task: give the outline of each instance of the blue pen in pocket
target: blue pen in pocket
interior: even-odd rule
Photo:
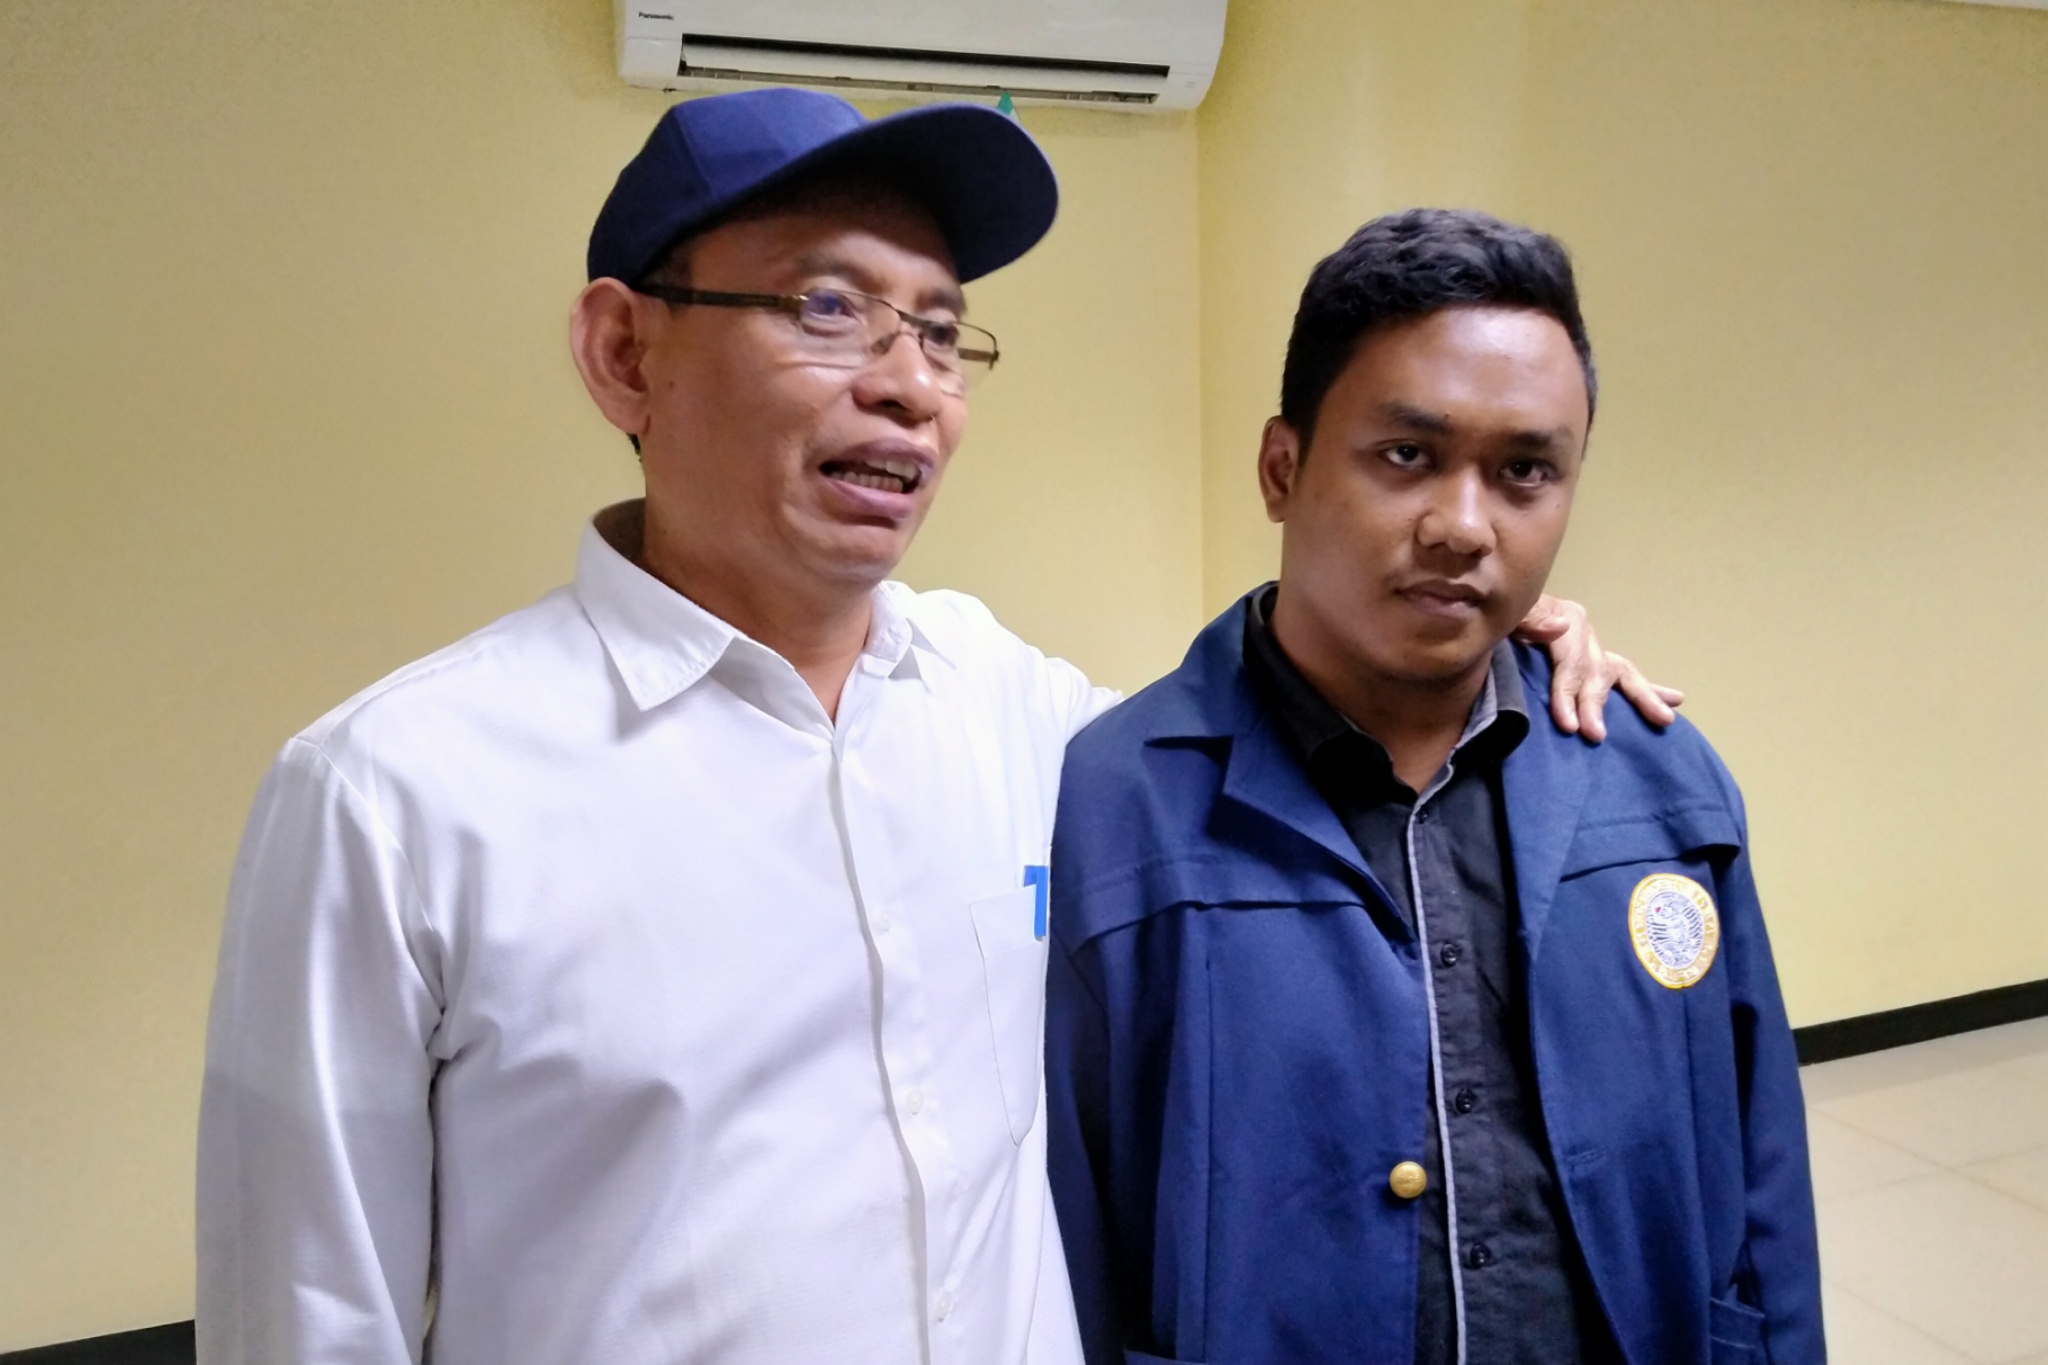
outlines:
[[[1027,865],[1024,869],[1024,884],[1035,889],[1033,933],[1036,940],[1046,939],[1049,927],[1049,867],[1045,865]]]

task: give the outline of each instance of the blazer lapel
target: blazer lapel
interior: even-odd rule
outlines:
[[[1524,944],[1529,964],[1535,962],[1588,790],[1591,754],[1585,741],[1553,731],[1545,713],[1537,710],[1529,737],[1507,757],[1502,778]]]
[[[1219,800],[1273,823],[1315,846],[1365,884],[1380,905],[1390,910],[1395,904],[1361,856],[1356,845],[1323,797],[1316,791],[1285,742],[1260,713],[1232,742]],[[1405,934],[1396,915],[1394,923]]]
[[[1405,934],[1384,888],[1365,863],[1354,842],[1265,715],[1245,676],[1242,647],[1247,599],[1241,599],[1202,631],[1171,681],[1181,687],[1182,707],[1148,736],[1150,744],[1222,740],[1230,746],[1214,819],[1218,826],[1237,816],[1246,827],[1246,842],[1267,853],[1280,865],[1312,854],[1303,842],[1334,861],[1351,881],[1361,882],[1376,905],[1373,914],[1392,916],[1393,932]]]

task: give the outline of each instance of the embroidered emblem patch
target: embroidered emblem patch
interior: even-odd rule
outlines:
[[[1661,873],[1644,878],[1634,889],[1629,906],[1629,929],[1637,957],[1649,974],[1666,988],[1681,989],[1692,986],[1706,975],[1716,956],[1719,937],[1718,913],[1709,894],[1699,883],[1681,875]]]

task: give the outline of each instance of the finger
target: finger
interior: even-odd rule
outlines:
[[[1554,665],[1550,697],[1550,708],[1554,722],[1561,731],[1567,734],[1579,734],[1580,722],[1578,697],[1585,675],[1583,655],[1573,655]]]
[[[1550,706],[1553,721],[1564,734],[1580,733],[1580,709],[1576,698],[1590,676],[1601,668],[1601,652],[1582,605],[1567,599],[1555,599],[1546,595],[1540,598],[1537,606],[1549,609],[1535,642],[1546,645],[1553,667]]]
[[[1651,683],[1632,663],[1610,655],[1610,661],[1623,665],[1617,684],[1631,703],[1650,723],[1661,728],[1670,725],[1676,718],[1675,708],[1684,701],[1683,691]]]
[[[1547,644],[1563,635],[1570,627],[1569,617],[1558,609],[1558,601],[1546,594],[1539,598],[1513,632],[1516,637],[1530,643]]]
[[[1570,620],[1572,625],[1570,666],[1565,669],[1569,686],[1564,698],[1572,713],[1571,723],[1563,728],[1597,744],[1607,736],[1603,712],[1606,695],[1612,683],[1612,665],[1610,657],[1602,647],[1583,606],[1570,600],[1559,602],[1560,612]]]
[[[1604,722],[1604,709],[1607,697],[1612,685],[1610,669],[1604,668],[1594,671],[1575,695],[1580,715],[1579,733],[1586,739],[1595,743],[1603,742],[1608,732]]]
[[[1667,727],[1677,718],[1674,708],[1639,671],[1631,665],[1622,673],[1616,685],[1646,721],[1659,728]]]

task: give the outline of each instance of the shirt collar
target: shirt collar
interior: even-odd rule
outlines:
[[[756,668],[795,670],[777,654],[648,573],[622,548],[637,549],[645,502],[634,500],[603,508],[584,528],[578,550],[575,593],[636,705],[643,711],[662,705],[698,682],[730,655]],[[944,657],[906,612],[915,594],[901,584],[884,583],[874,591],[872,623],[861,666],[890,676],[916,676],[913,643]]]
[[[1483,741],[1474,752],[1502,760],[1526,738],[1530,727],[1523,684],[1513,646],[1503,639],[1495,645],[1490,661],[1488,677],[1459,743],[1460,752],[1476,741]]]
[[[1391,777],[1391,762],[1379,742],[1343,715],[1320,694],[1281,649],[1267,621],[1278,586],[1270,583],[1251,595],[1246,613],[1244,658],[1255,687],[1298,757],[1313,769],[1318,754],[1331,744],[1365,740]],[[1461,755],[1471,746],[1471,757],[1504,757],[1526,737],[1529,727],[1524,690],[1512,646],[1503,640],[1494,647],[1487,676],[1452,755]]]

